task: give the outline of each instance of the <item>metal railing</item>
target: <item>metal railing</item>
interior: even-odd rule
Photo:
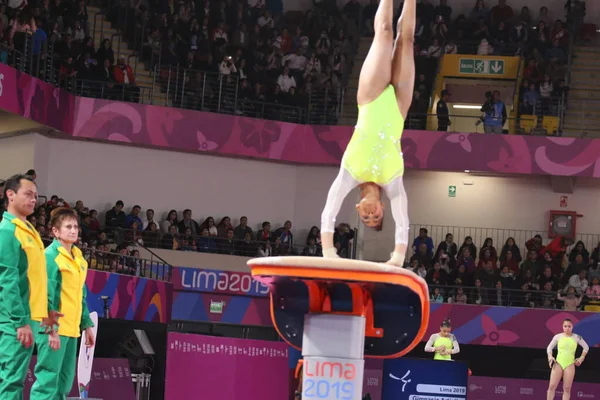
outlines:
[[[156,66],[154,89],[155,98],[160,98],[162,105],[228,114],[239,115],[297,123],[326,124],[334,125],[337,120],[340,99],[339,90],[323,90],[308,94],[301,94],[297,92],[293,98],[287,93],[280,93],[277,103],[255,99],[264,97],[268,98],[273,97],[261,92],[262,97],[254,92],[254,88],[243,86],[244,85],[237,75],[223,75],[216,73],[184,68],[173,66]]]
[[[433,114],[423,114],[409,113],[405,120],[405,129],[434,131],[442,129],[448,132],[467,133],[485,133],[486,125],[481,119],[479,115],[470,116],[460,115],[449,115],[450,125],[444,120],[438,120],[438,116]],[[515,118],[507,118],[503,126],[505,133],[523,135],[556,135],[558,126],[558,117],[551,115],[535,115],[523,116]]]
[[[493,275],[487,282],[491,287],[477,286],[429,285],[430,297],[431,301],[435,303],[448,303],[478,305],[491,305],[511,307],[519,307],[553,309],[563,309],[563,300],[559,300],[558,295],[566,296],[565,292],[555,290],[547,291],[535,284],[525,289],[517,288],[520,284],[518,280],[511,277],[501,277],[498,275]],[[597,300],[589,297],[584,293],[575,296],[582,297],[581,308],[582,310],[586,304],[600,304]],[[486,281],[483,271],[479,271],[483,279],[479,279],[477,273],[473,279],[483,283],[482,281]],[[465,297],[456,297],[460,288]],[[504,287],[502,282],[510,285],[510,287]]]
[[[562,130],[572,133],[568,136],[583,137],[600,137],[600,91],[590,89],[588,93],[590,97],[586,98],[576,97],[570,97],[565,102]]]
[[[153,279],[170,282],[172,272],[169,264],[118,253],[101,251],[94,248],[81,247],[84,257],[88,262],[88,268],[101,271],[116,273],[140,277]]]
[[[410,224],[410,233],[413,238],[418,236],[420,228],[424,228],[428,230],[428,236],[432,238],[435,247],[445,240],[447,234],[452,234],[459,249],[466,237],[471,237],[474,244],[478,250],[482,247],[487,238],[491,238],[496,249],[499,253],[509,237],[515,239],[515,244],[521,248],[521,254],[524,259],[526,252],[525,243],[536,235],[540,235],[543,239],[543,243],[546,244],[551,240],[547,239],[548,231],[540,230],[507,229],[501,228],[465,227],[424,224]],[[578,233],[574,239],[575,243],[581,240],[590,252],[600,244],[600,234],[594,234]],[[414,254],[414,250],[411,243],[410,255]],[[474,257],[478,257],[477,253]]]
[[[61,86],[65,88],[74,94],[79,96],[122,101],[148,104],[152,104],[153,100],[153,94],[152,87],[126,84],[122,84],[100,81],[73,78],[61,82]]]
[[[513,43],[497,43],[493,41],[490,44],[492,51],[488,54],[484,54],[491,56],[517,56],[522,54],[519,54],[519,49],[523,49],[527,46]],[[477,41],[463,40],[456,43],[458,54],[473,55],[477,55],[479,51],[481,41]]]
[[[88,264],[89,269],[152,279],[170,282],[172,274],[172,268],[167,262],[159,262],[114,252],[104,251],[96,249],[95,246],[89,247],[87,243],[81,243],[80,248]],[[46,246],[51,244],[53,239],[46,237],[42,239]]]
[[[149,249],[160,249],[242,256],[247,257],[274,256],[300,255],[307,256],[322,256],[322,250],[320,245],[309,246],[305,244],[291,243],[283,243],[277,244],[274,231],[270,241],[257,240],[251,239],[247,240],[236,238],[229,239],[224,237],[207,236],[176,234],[175,236],[168,234],[163,234],[159,231],[135,231],[131,229],[118,229],[123,234],[117,234],[116,237],[121,237],[124,243],[131,244],[139,244]],[[355,250],[351,239],[348,249],[344,249],[339,255],[344,258],[356,258]]]

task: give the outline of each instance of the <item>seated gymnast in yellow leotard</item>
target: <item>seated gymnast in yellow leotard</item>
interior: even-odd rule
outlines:
[[[375,36],[361,70],[357,98],[359,113],[355,130],[342,159],[340,171],[329,191],[321,222],[321,234],[324,257],[337,257],[333,239],[336,217],[346,196],[355,187],[360,186],[361,199],[356,208],[363,223],[374,229],[381,225],[383,217],[382,188],[391,200],[392,214],[396,224],[395,247],[388,264],[403,266],[407,247],[409,226],[406,194],[403,184],[404,165],[400,142],[403,130],[404,120],[412,101],[415,75],[414,52],[413,48],[416,19],[416,0],[406,0],[398,23],[397,36],[394,41],[393,18],[393,0],[381,0],[374,20]]]
[[[554,336],[547,348],[548,360],[551,370],[550,380],[547,395],[547,400],[555,400],[555,391],[562,377],[563,385],[563,394],[562,399],[566,400],[570,399],[571,388],[575,375],[575,366],[580,366],[583,362],[589,350],[589,347],[582,337],[573,332],[573,322],[569,319],[563,320],[563,332]],[[575,355],[578,345],[582,347],[582,356],[576,359]],[[555,347],[558,347],[556,359],[553,356],[553,351]]]

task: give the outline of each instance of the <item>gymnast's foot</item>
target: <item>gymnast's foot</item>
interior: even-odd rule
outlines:
[[[323,257],[328,258],[340,258],[338,254],[337,253],[337,249],[334,247],[330,248],[323,249]]]

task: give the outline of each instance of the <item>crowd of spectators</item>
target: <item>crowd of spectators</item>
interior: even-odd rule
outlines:
[[[135,76],[132,69],[123,57],[116,56],[109,39],[105,39],[97,49],[93,39],[85,0],[42,0],[29,2],[16,8],[11,8],[6,5],[0,5],[0,29],[2,41],[22,57],[30,53],[33,60],[31,72],[27,62],[23,67],[27,72],[51,82],[84,95],[131,101],[138,101],[139,90],[135,85]]]
[[[549,115],[559,115],[559,107],[564,107],[564,96],[569,92],[564,80],[567,66],[569,39],[573,33],[568,30],[560,16],[551,16],[547,7],[543,7],[535,14],[525,5],[517,13],[506,0],[500,0],[491,7],[482,0],[477,0],[469,15],[462,14],[454,17],[452,8],[447,4],[447,0],[440,0],[439,5],[435,6],[428,0],[423,0],[418,6],[418,20],[415,40],[416,46],[416,58],[418,75],[413,102],[409,114],[415,119],[413,129],[423,125],[418,117],[427,114],[434,74],[440,58],[443,54],[463,54],[521,56],[526,62],[520,94],[520,112],[524,114]]]
[[[448,302],[468,304],[484,304],[506,306],[557,308],[573,311],[590,302],[600,302],[600,244],[590,253],[580,240],[572,247],[573,241],[565,237],[556,237],[545,246],[539,234],[524,243],[523,253],[513,238],[508,238],[498,251],[494,245],[492,238],[487,238],[479,249],[468,235],[459,247],[455,242],[452,234],[448,233],[444,241],[435,246],[426,228],[422,228],[412,244],[414,254],[410,259],[409,268],[425,279],[432,288],[431,299],[436,302]]]
[[[307,110],[309,105],[324,108],[320,113],[328,115],[327,123],[334,123],[339,102],[339,90],[343,85],[352,63],[352,52],[358,40],[360,6],[357,0],[350,0],[341,11],[333,1],[320,2],[304,13],[294,12],[283,13],[281,1],[257,1],[250,5],[245,1],[153,1],[139,0],[131,2],[109,2],[105,4],[112,23],[117,25],[125,40],[147,61],[149,68],[158,67],[158,87],[164,89],[167,80],[174,83],[169,95],[177,104],[188,108],[269,117],[257,103],[285,106],[296,112],[291,116],[298,120],[300,109]],[[0,33],[5,44],[20,52],[26,52],[26,42],[30,40],[34,62],[33,74],[37,74],[40,64],[45,61],[45,46],[53,44],[54,61],[50,62],[44,78],[83,95],[135,101],[139,101],[139,90],[135,85],[135,73],[125,58],[120,58],[109,39],[94,43],[85,0],[44,0],[30,2],[19,8],[0,7]],[[176,77],[162,66],[190,69],[187,74],[177,73]],[[74,84],[74,79],[104,82],[101,86]],[[237,97],[228,102],[227,95],[235,92]]]
[[[282,1],[210,1],[137,0],[130,2],[106,2],[107,16],[120,30],[124,38],[147,62],[147,67],[152,68],[159,62],[156,90],[168,91],[173,104],[181,107],[294,122],[336,124],[341,99],[339,90],[344,84],[351,66],[353,52],[361,32],[372,34],[377,1],[373,0],[363,8],[356,0],[349,0],[341,11],[333,1],[315,2],[313,10],[283,13]],[[569,40],[572,34],[561,19],[554,20],[545,6],[533,14],[526,5],[517,12],[504,0],[492,6],[478,0],[469,14],[453,15],[452,7],[444,0],[435,5],[429,0],[418,3],[415,43],[416,80],[414,98],[407,120],[413,129],[424,128],[420,117],[427,114],[437,65],[442,54],[518,55],[525,58],[526,62],[520,94],[520,114],[559,115],[568,91],[564,81]],[[0,32],[5,43],[21,49],[25,37],[31,35],[35,72],[42,59],[44,42],[53,43],[56,56],[50,79],[81,94],[137,102],[140,98],[140,88],[135,85],[135,73],[125,58],[118,57],[109,38],[97,45],[92,38],[85,0],[38,0],[29,2],[23,9],[0,6]],[[99,83],[83,82],[74,83],[72,78]],[[188,70],[185,75],[173,66]]]
[[[54,194],[48,201],[43,202],[29,218],[29,222],[36,228],[44,240],[51,240],[50,213],[55,207],[66,207],[75,209],[79,215],[80,237],[79,245],[83,248],[96,251],[100,254],[110,252],[115,249],[119,256],[128,256],[134,258],[139,255],[135,247],[139,245],[152,248],[255,257],[281,256],[286,255],[322,256],[320,229],[315,226],[311,227],[305,241],[296,243],[292,230],[292,221],[287,221],[280,227],[273,230],[269,221],[264,221],[256,231],[249,225],[247,216],[240,217],[238,226],[234,226],[230,217],[224,216],[217,225],[214,218],[210,216],[200,223],[193,219],[191,209],[183,210],[181,218],[176,210],[170,210],[163,219],[159,218],[152,209],[147,209],[143,215],[140,205],[134,205],[126,215],[122,201],[117,201],[114,207],[106,211],[103,225],[98,218],[98,212],[85,206],[80,199],[71,205],[63,199]],[[354,232],[348,224],[340,223],[336,229],[334,240],[339,255],[348,259],[351,255],[351,241],[354,237]],[[141,264],[131,259],[109,257],[96,262],[100,265],[108,266],[117,272],[128,273],[139,273]],[[28,175],[35,176],[35,171],[29,170]]]
[[[319,227],[313,226],[310,230],[304,243],[296,243],[292,229],[292,221],[285,221],[282,227],[272,230],[270,221],[264,221],[256,231],[249,225],[247,216],[240,217],[238,226],[234,226],[230,217],[222,217],[217,223],[211,215],[199,223],[194,220],[190,209],[183,210],[181,218],[176,210],[170,210],[164,219],[155,218],[155,210],[147,209],[143,219],[141,206],[134,205],[128,215],[123,210],[123,201],[118,201],[112,209],[106,212],[104,230],[115,232],[117,236],[123,234],[123,242],[127,244],[141,244],[148,247],[184,251],[190,251],[252,257],[259,256],[272,256],[293,255],[316,256],[322,255]],[[347,224],[340,224],[336,232],[335,241],[339,256],[350,257],[350,241],[353,237],[353,232]],[[82,238],[91,238],[99,232],[99,223],[97,223],[97,213],[91,209],[88,214],[83,215]]]
[[[230,113],[253,116],[271,117],[263,114],[264,104],[287,106],[289,111],[300,112],[296,108],[305,110],[315,103],[327,103],[325,112],[334,116],[339,100],[339,90],[343,85],[352,61],[350,56],[358,38],[359,6],[357,0],[352,0],[340,11],[333,1],[319,2],[305,13],[293,12],[283,13],[281,1],[257,1],[250,7],[246,1],[206,1],[196,3],[190,0],[177,3],[165,1],[149,6],[141,0],[126,15],[135,15],[135,25],[139,32],[132,35],[146,38],[146,53],[159,53],[162,67],[159,77],[162,88],[166,90],[167,81],[171,83],[171,95],[178,104],[187,108]],[[183,78],[183,73],[173,74],[173,66],[191,70]],[[289,118],[299,118],[296,113]]]

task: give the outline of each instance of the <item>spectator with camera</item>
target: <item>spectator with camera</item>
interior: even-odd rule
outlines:
[[[483,115],[476,125],[479,125],[480,121],[484,123],[484,132],[494,134],[503,134],[503,127],[507,118],[506,108],[504,103],[500,99],[500,91],[494,91],[493,93],[489,92],[486,92],[486,101],[481,108]]]

